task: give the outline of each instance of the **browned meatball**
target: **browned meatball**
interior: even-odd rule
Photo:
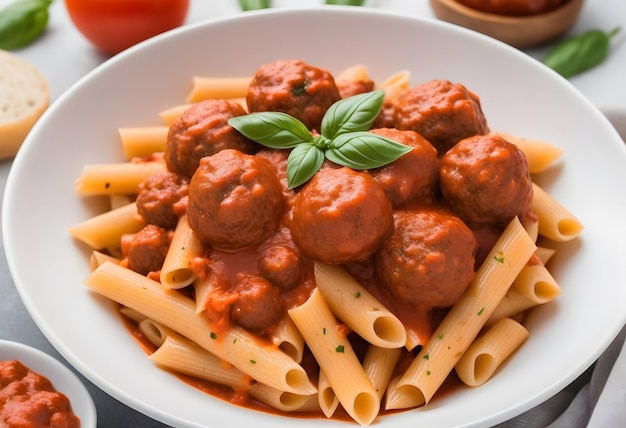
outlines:
[[[421,210],[399,211],[394,212],[394,228],[392,234],[382,244],[374,256],[376,276],[382,286],[401,302],[417,307],[432,308],[442,308],[451,306],[456,302],[474,277],[474,253],[476,246],[476,240],[471,230],[457,217],[443,210],[429,208]]]
[[[436,147],[440,155],[462,139],[479,134],[484,134],[488,132],[488,126],[478,97],[461,84],[456,84],[446,80],[433,80],[416,86],[398,100],[395,110],[395,127],[404,130],[415,130]]]
[[[440,169],[440,186],[444,199],[456,214],[472,227],[487,225],[504,228],[515,216],[523,216],[530,211],[533,197],[533,191],[526,157],[519,148],[496,135],[473,136],[460,142],[442,157]]]
[[[168,229],[174,229],[178,223],[179,214],[184,213],[186,202],[186,197],[188,193],[188,182],[176,174],[168,172],[149,177],[140,184],[139,191],[136,200],[137,210],[147,223],[153,224]]]
[[[183,112],[171,125],[168,133],[165,151],[165,160],[169,171],[177,173],[190,178],[195,171],[202,157],[211,155],[221,150],[229,148],[238,150],[245,153],[253,153],[256,148],[256,144],[231,127],[227,122],[230,118],[246,114],[245,110],[239,104],[225,100],[212,99],[199,102]]]
[[[141,274],[146,275],[151,272],[156,272],[160,270],[166,257],[169,246],[171,242],[171,232],[163,228],[150,224],[145,226],[142,230],[133,235],[123,238],[123,250],[128,262],[128,267],[132,270]]]
[[[382,189],[368,173],[355,171],[349,168],[322,168],[301,191],[296,198],[294,206],[291,227],[294,240],[303,253],[313,259],[328,263],[346,263],[364,260],[373,253],[392,228],[392,206]]]
[[[438,165],[437,150],[425,139],[414,131],[401,131],[394,128],[380,128],[369,131],[375,134],[385,137],[412,148],[412,150],[393,162],[382,167],[370,170],[371,175],[381,186],[395,209],[409,202],[416,201],[423,203],[430,203],[434,200],[437,187],[438,173]]]
[[[250,112],[278,111],[286,113],[300,120],[310,129],[320,129],[321,120],[328,107],[341,98],[332,74],[327,71],[313,66],[299,60],[279,60],[262,66],[257,70],[250,84],[246,98],[247,105]]]
[[[190,181],[187,212],[189,224],[201,241],[225,252],[232,252],[253,247],[261,243],[276,231],[280,223],[284,209],[284,201],[281,187],[274,169],[266,159],[242,153],[236,150],[227,149],[201,159],[200,165]]]
[[[231,307],[231,318],[234,323],[246,329],[256,332],[262,332],[277,322],[281,318],[283,311],[283,306],[281,297],[278,289],[265,279],[260,277],[248,274],[239,274],[236,279],[236,283],[232,291],[236,293],[238,297]]]

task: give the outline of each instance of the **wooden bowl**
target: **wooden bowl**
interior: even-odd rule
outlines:
[[[545,13],[527,16],[506,16],[483,12],[466,6],[454,0],[430,0],[431,7],[438,18],[445,21],[475,30],[495,38],[520,49],[534,47],[551,41],[563,34],[576,22],[581,11],[584,0],[570,0],[555,10]]]

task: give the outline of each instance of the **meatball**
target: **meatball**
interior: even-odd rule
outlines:
[[[253,141],[244,136],[227,123],[230,118],[246,114],[245,110],[239,104],[225,100],[212,99],[199,102],[188,109],[171,124],[168,134],[164,154],[168,170],[187,177],[191,177],[197,168],[202,157],[211,155],[227,148],[238,150],[245,153],[253,153],[257,146]]]
[[[457,217],[446,211],[432,208],[421,210],[403,210],[394,212],[394,228],[388,239],[384,241],[374,256],[375,274],[382,287],[401,302],[415,307],[434,308],[443,308],[454,305],[474,277],[474,254],[476,247],[476,240],[471,230]]]
[[[310,129],[320,129],[322,117],[328,108],[341,98],[333,76],[327,71],[310,65],[300,60],[279,60],[262,66],[257,70],[250,84],[246,98],[247,105],[250,112],[278,111],[286,113],[300,120]]]
[[[201,241],[225,252],[231,252],[254,247],[272,235],[278,229],[284,209],[284,202],[281,185],[271,164],[265,159],[227,148],[215,154],[201,159],[199,168],[190,180],[187,212],[189,225]]]
[[[123,238],[123,252],[127,259],[129,269],[144,275],[161,270],[171,242],[172,232],[160,227],[149,224],[134,235],[128,235]]]
[[[391,163],[376,169],[370,170],[371,175],[383,189],[395,209],[410,201],[418,201],[422,203],[430,203],[434,200],[437,187],[438,173],[438,165],[437,150],[425,139],[414,131],[402,131],[392,128],[371,129],[372,133],[385,137],[412,148],[412,150]]]
[[[414,130],[428,140],[438,151],[440,155],[444,153],[461,139],[488,132],[488,125],[482,110],[479,98],[464,86],[445,80],[433,80],[416,86],[400,98],[397,102],[394,116],[396,128],[403,130]]]
[[[322,168],[301,191],[296,198],[293,209],[291,227],[294,240],[303,253],[313,259],[328,263],[346,263],[365,260],[373,253],[392,228],[392,208],[389,200],[382,189],[368,173],[355,171],[349,168]]]
[[[473,136],[460,142],[441,158],[440,173],[440,186],[443,197],[454,213],[472,227],[485,226],[505,227],[516,215],[521,218],[530,211],[533,197],[533,190],[526,157],[518,147],[496,135]]]
[[[188,191],[188,182],[176,174],[168,172],[149,177],[140,184],[139,191],[136,200],[137,210],[147,223],[169,229],[175,229],[180,214],[184,213]]]
[[[262,332],[270,327],[275,323],[280,320],[283,312],[283,306],[281,297],[279,291],[269,282],[263,278],[254,275],[246,274],[239,274],[236,279],[236,283],[232,291],[237,294],[237,298],[231,307],[231,320],[236,324],[246,329],[256,332]]]

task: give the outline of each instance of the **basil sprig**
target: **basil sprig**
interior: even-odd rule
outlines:
[[[358,170],[362,170],[380,167],[392,162],[411,150],[411,148],[382,136],[367,132],[380,112],[384,97],[384,91],[378,90],[356,95],[336,102],[326,112],[322,120],[320,135],[313,136],[301,121],[287,114],[279,112],[256,112],[228,119],[229,124],[247,137],[266,147],[277,149],[293,149],[287,159],[287,172],[288,188],[294,188],[308,181],[321,167],[325,158],[337,164]]]
[[[16,50],[25,47],[37,39],[44,30],[48,22],[49,17],[48,8],[53,0],[18,0],[4,8],[0,13],[0,49],[11,50]]]

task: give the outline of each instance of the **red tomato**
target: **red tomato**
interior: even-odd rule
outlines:
[[[148,38],[179,26],[185,21],[189,6],[189,0],[64,0],[70,17],[79,31],[98,48],[104,52],[112,55]]]
[[[458,2],[475,9],[490,13],[517,16],[530,15],[544,13],[552,10],[563,4],[567,0],[456,0]]]

